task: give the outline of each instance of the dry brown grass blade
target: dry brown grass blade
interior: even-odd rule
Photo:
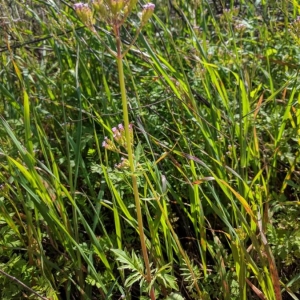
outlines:
[[[246,278],[246,281],[247,283],[258,297],[263,300],[267,300],[267,299],[264,295],[261,290],[256,287],[250,280]]]

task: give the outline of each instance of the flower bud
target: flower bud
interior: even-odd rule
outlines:
[[[103,147],[108,150],[117,152],[117,149],[115,145],[111,140],[106,137],[105,137],[104,141],[102,143],[102,147]]]
[[[139,0],[129,0],[129,1],[126,7],[125,6],[125,11],[123,12],[127,13],[130,13],[135,7],[138,1]]]
[[[90,27],[91,26],[94,24],[93,14],[91,10],[88,5],[88,4],[80,2],[75,4],[74,3],[74,8],[79,18],[85,25]]]
[[[104,21],[108,18],[109,14],[107,5],[104,2],[103,4],[103,0],[94,0],[93,3],[93,7],[96,13],[97,12],[99,14],[100,18],[104,20]]]
[[[123,157],[122,156],[121,161],[120,163],[115,165],[115,167],[119,169],[124,169],[122,168],[126,169],[130,167],[130,165],[129,160]]]
[[[112,13],[115,15],[116,15],[121,12],[121,11],[124,7],[126,3],[125,4],[125,0],[108,0],[108,4],[110,8]]]
[[[143,6],[142,16],[141,17],[141,21],[142,25],[145,25],[151,17],[153,14],[155,8],[155,4],[151,3],[148,3]]]

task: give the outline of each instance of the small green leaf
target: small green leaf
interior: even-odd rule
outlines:
[[[181,295],[178,293],[171,293],[171,294],[167,296],[166,300],[184,300],[185,298]]]

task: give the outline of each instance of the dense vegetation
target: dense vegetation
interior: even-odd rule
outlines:
[[[1,0],[0,140],[0,299],[166,299],[170,300],[191,299],[300,299],[300,170],[299,166],[300,124],[299,64],[300,54],[300,7],[296,0],[235,1],[155,0],[153,6],[138,2],[131,12],[133,1],[103,1],[90,1],[87,6],[60,0]],[[120,22],[127,15],[126,10],[131,13],[121,27]]]

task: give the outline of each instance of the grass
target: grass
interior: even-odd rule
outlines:
[[[299,86],[299,6],[296,1],[269,1],[256,4],[247,1],[237,5],[232,2],[156,1],[154,15],[141,28],[138,13],[143,10],[139,3],[118,34],[112,23],[99,14],[83,15],[75,11],[72,5],[61,1],[34,1],[28,6],[21,1],[3,2],[1,42],[0,165],[0,273],[1,299],[176,299],[298,299],[300,285],[299,244],[299,147],[300,141]],[[121,142],[114,138],[114,126],[124,123],[126,129]],[[111,147],[101,147],[105,137]],[[127,53],[125,57],[116,56],[122,49]],[[132,133],[127,130],[129,123],[133,125]]]

